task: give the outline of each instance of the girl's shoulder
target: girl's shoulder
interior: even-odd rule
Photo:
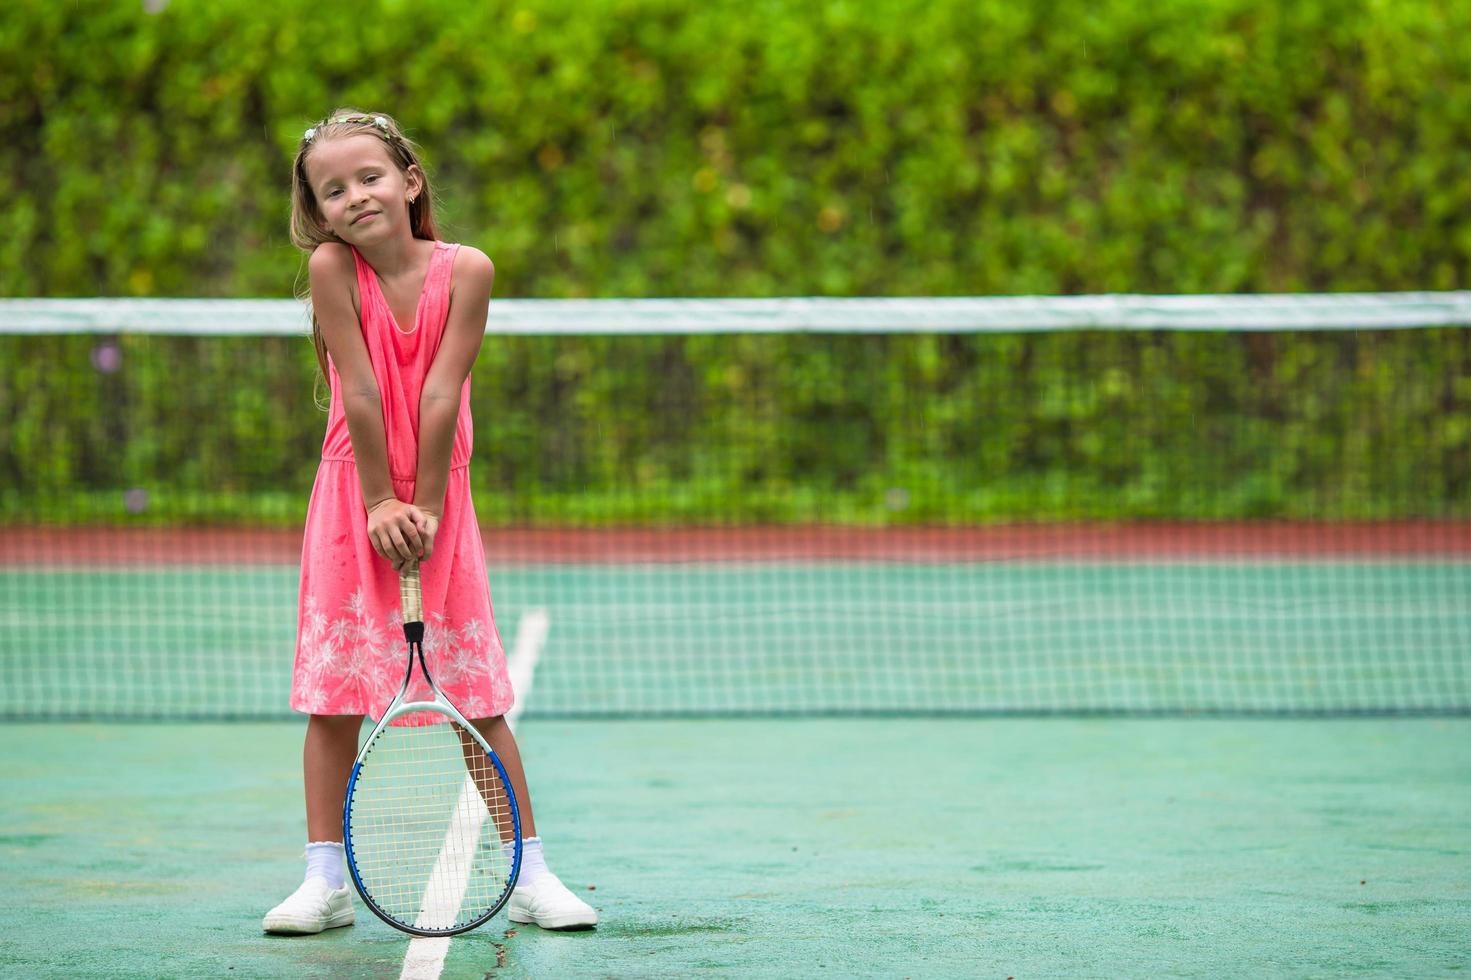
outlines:
[[[343,242],[322,242],[315,247],[308,260],[312,275],[317,281],[331,284],[331,288],[339,288],[344,284],[351,298],[354,312],[361,318],[361,305],[358,287],[357,260],[353,247]]]
[[[447,242],[441,241],[440,244],[456,250],[455,260],[457,267],[461,263],[476,263],[487,264],[492,262],[486,253],[473,245],[467,243]]]
[[[484,278],[493,282],[494,274],[494,266],[492,261],[483,251],[472,245],[460,243],[444,243],[457,248],[451,269],[450,292],[450,299],[453,299],[456,284],[472,278]]]
[[[309,267],[315,270],[338,272],[345,270],[355,270],[354,249],[347,242],[320,242],[315,246],[308,259]]]

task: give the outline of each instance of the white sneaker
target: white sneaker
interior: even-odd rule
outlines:
[[[544,871],[533,885],[515,887],[508,902],[508,918],[515,923],[534,923],[544,929],[557,930],[585,929],[595,927],[598,918],[595,910],[571,892],[554,874]]]
[[[266,914],[262,922],[265,932],[291,934],[314,934],[330,928],[352,925],[354,921],[354,911],[349,889],[346,883],[341,888],[333,889],[324,877],[313,875],[305,879],[300,887],[289,897]]]

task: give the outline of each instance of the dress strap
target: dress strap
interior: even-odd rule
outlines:
[[[436,347],[444,327],[449,305],[449,295],[455,257],[460,247],[458,243],[436,242],[436,250],[425,285],[424,310],[426,324],[433,324],[434,342]]]

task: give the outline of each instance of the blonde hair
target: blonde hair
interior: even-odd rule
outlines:
[[[418,147],[404,135],[396,121],[386,114],[359,111],[346,106],[333,111],[305,131],[295,156],[292,174],[291,207],[289,234],[292,244],[309,256],[320,244],[343,240],[322,227],[322,214],[307,177],[306,162],[310,150],[323,141],[363,134],[373,135],[381,141],[394,165],[406,176],[410,166],[417,166],[423,176],[423,187],[409,207],[412,237],[434,241],[438,238],[433,212],[433,194],[427,171],[420,160]],[[330,384],[327,350],[320,325],[310,304],[310,285],[298,285],[295,297],[306,302],[311,318],[313,343],[323,382]]]

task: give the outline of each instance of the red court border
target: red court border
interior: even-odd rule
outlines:
[[[1022,560],[1172,560],[1241,558],[1299,560],[1471,559],[1471,521],[1404,521],[1361,523],[1246,522],[1220,523],[1043,524],[990,526],[861,528],[835,526],[761,527],[546,529],[481,527],[488,560],[492,566],[552,563],[596,564],[642,562],[775,561],[831,561],[962,562]],[[179,564],[297,564],[301,558],[301,529],[179,528],[0,528],[0,566],[61,565],[90,567]]]

